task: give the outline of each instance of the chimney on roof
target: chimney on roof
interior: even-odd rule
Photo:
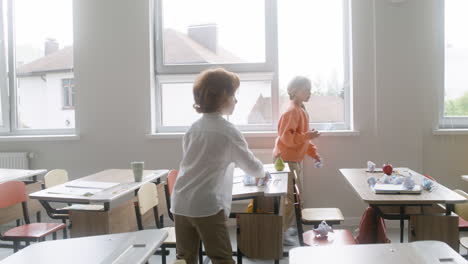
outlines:
[[[199,25],[193,25],[189,26],[188,31],[188,36],[192,39],[200,44],[206,48],[214,52],[215,53],[217,53],[218,49],[218,29],[217,24],[203,24]]]
[[[47,39],[46,40],[44,45],[45,51],[45,56],[46,56],[57,51],[59,48],[59,43],[55,40],[57,39],[49,38]]]

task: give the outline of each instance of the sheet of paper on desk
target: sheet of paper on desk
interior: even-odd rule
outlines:
[[[420,185],[416,185],[410,190],[406,189],[402,184],[395,185],[397,184],[375,184],[374,187],[374,192],[377,194],[420,194],[422,190],[421,186]]]
[[[62,194],[66,195],[83,196],[91,196],[97,193],[102,191],[102,189],[88,188],[77,188],[62,186],[56,186],[58,187],[54,187],[47,191],[48,193],[53,194]]]
[[[109,182],[81,181],[71,181],[73,182],[66,183],[65,186],[68,187],[78,188],[97,189],[106,189],[114,187],[120,184],[121,183]]]

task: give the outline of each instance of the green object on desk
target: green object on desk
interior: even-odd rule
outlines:
[[[285,166],[284,162],[281,157],[278,157],[276,160],[274,165],[276,170],[278,171],[282,171],[284,170]]]

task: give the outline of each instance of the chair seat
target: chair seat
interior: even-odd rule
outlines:
[[[13,228],[5,232],[2,239],[6,239],[27,238],[36,239],[44,237],[59,230],[65,229],[66,225],[61,223],[32,223]]]
[[[467,231],[468,229],[468,221],[464,220],[463,218],[459,217],[459,226],[458,224],[459,229],[463,231]]]
[[[65,207],[61,208],[60,210],[79,211],[104,211],[104,207],[103,205],[87,204],[72,204],[72,205]]]
[[[176,244],[176,240],[175,229],[174,227],[165,227],[160,229],[168,232],[168,237],[165,239],[164,244]]]
[[[316,224],[321,222],[322,221],[326,221],[330,223],[334,223],[332,222],[338,223],[344,221],[344,218],[342,213],[340,209],[336,208],[307,208],[302,210],[302,219],[301,219],[304,224]]]
[[[315,246],[338,245],[351,245],[356,244],[356,242],[351,231],[347,230],[334,230],[334,232],[329,233],[327,237],[316,237],[316,233],[312,230],[303,233],[304,243],[309,246]]]
[[[468,249],[468,237],[464,237],[460,239],[460,243],[463,247]]]

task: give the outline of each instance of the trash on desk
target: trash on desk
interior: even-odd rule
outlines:
[[[314,228],[313,231],[315,232],[316,236],[320,237],[324,237],[328,236],[328,233],[333,231],[332,227],[327,224],[326,221],[322,221],[315,230]]]
[[[408,176],[407,178],[406,176],[403,182],[403,186],[408,190],[412,190],[414,188],[415,184],[415,182],[412,176]]]
[[[367,161],[367,171],[370,172],[374,172],[375,170],[376,165],[375,163],[371,161]]]
[[[245,186],[255,186],[256,184],[256,178],[253,176],[246,174],[243,178],[243,182]],[[258,184],[258,186],[263,186],[265,183],[265,178],[260,178]],[[268,179],[271,179],[271,175],[269,172],[265,172],[265,177],[268,177]]]
[[[423,178],[422,187],[424,190],[431,191],[433,187],[433,181],[427,178]]]
[[[376,178],[372,176],[367,179],[367,184],[368,182],[369,186],[373,187],[377,182]]]

